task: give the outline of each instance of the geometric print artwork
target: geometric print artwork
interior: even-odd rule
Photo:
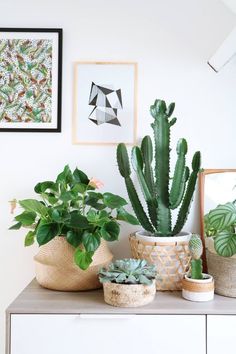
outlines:
[[[89,119],[97,125],[101,125],[102,124],[107,123],[119,126],[121,126],[120,122],[119,122],[117,114],[118,114],[118,110],[123,109],[121,89],[115,90],[110,87],[106,87],[97,85],[92,81],[89,99],[89,105],[94,107],[89,116]]]
[[[9,123],[50,123],[52,116],[51,110],[52,88],[52,40],[48,39],[0,39],[0,122]]]

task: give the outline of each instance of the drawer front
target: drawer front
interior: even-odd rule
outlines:
[[[142,354],[146,353],[151,354],[167,354],[171,353],[192,354],[205,354],[205,316],[179,315],[58,315],[19,315],[11,315],[11,354],[68,354],[72,353],[91,354],[116,354],[129,353]]]
[[[207,342],[208,354],[221,354],[223,353],[228,354],[236,352],[235,343],[236,319],[236,315],[213,315],[211,316],[207,316]]]

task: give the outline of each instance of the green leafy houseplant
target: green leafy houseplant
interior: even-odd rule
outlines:
[[[117,148],[117,158],[120,174],[124,178],[128,194],[130,200],[134,211],[143,229],[156,236],[173,236],[179,233],[182,229],[187,219],[196,184],[198,174],[200,167],[200,161],[201,157],[199,151],[195,152],[192,161],[192,172],[186,165],[187,141],[183,138],[178,141],[176,150],[177,156],[174,172],[172,177],[170,173],[170,132],[171,128],[176,122],[176,118],[170,118],[175,108],[175,104],[171,103],[168,108],[164,100],[156,100],[150,108],[150,111],[154,121],[151,125],[154,135],[154,147],[150,136],[145,136],[141,143],[141,147],[137,146],[133,147],[131,155],[132,166],[137,175],[138,180],[145,200],[147,205],[148,215],[144,209],[131,178],[131,171],[128,154],[125,144],[120,143]],[[172,228],[172,211],[180,206],[175,225]]]
[[[35,238],[40,246],[47,243],[57,236],[62,236],[66,238],[67,242],[75,248],[74,261],[81,269],[86,270],[92,262],[92,257],[99,246],[102,238],[107,241],[113,241],[118,239],[120,230],[119,221],[124,221],[134,225],[138,224],[137,219],[126,211],[124,207],[127,203],[125,199],[111,193],[100,193],[95,191],[97,185],[95,180],[90,180],[86,174],[77,168],[72,172],[67,164],[64,169],[57,177],[55,181],[46,181],[38,183],[33,190],[39,195],[40,200],[36,199],[27,199],[18,201],[19,206],[23,209],[23,212],[15,217],[16,223],[9,229],[17,230],[23,227],[30,228],[25,237],[25,246],[33,245]]]
[[[214,246],[217,253],[221,256],[226,257],[230,257],[236,254],[236,206],[234,202],[229,202],[223,205],[219,205],[214,209],[210,210],[210,212],[204,216],[204,225],[205,235],[208,237],[213,237],[214,241]]]
[[[101,283],[112,282],[110,283],[125,284],[143,284],[148,285],[152,284],[157,274],[155,265],[149,265],[146,260],[125,259],[123,260],[118,260],[110,264],[106,270],[106,268],[102,268],[99,273],[99,279]]]

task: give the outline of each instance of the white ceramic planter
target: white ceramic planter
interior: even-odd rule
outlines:
[[[166,236],[160,237],[153,236],[152,234],[144,230],[140,230],[135,233],[137,239],[149,242],[166,243],[185,242],[190,240],[192,234],[189,232],[181,232],[175,236],[169,237]]]
[[[156,293],[155,281],[153,281],[151,285],[137,284],[121,284],[113,283],[109,282],[103,283],[104,295],[104,299],[107,304],[118,307],[134,307],[143,306],[153,301]]]
[[[212,276],[207,274],[203,274],[204,278],[205,279],[192,279],[186,275],[185,276],[182,282],[182,296],[187,300],[188,300],[196,302],[202,302],[209,301],[213,300],[214,296],[214,281]]]
[[[156,286],[157,290],[165,291],[168,290],[182,290],[182,279],[189,269],[189,265],[191,257],[189,250],[188,244],[192,234],[188,232],[184,232],[172,237],[156,237],[143,230],[135,233],[130,236],[131,251],[133,258],[140,259],[145,259],[150,263],[157,265],[158,275],[156,282]]]

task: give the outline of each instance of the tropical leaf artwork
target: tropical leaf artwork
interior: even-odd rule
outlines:
[[[52,40],[48,39],[0,39],[0,122],[7,123],[50,123],[52,115],[51,110],[52,84]]]

